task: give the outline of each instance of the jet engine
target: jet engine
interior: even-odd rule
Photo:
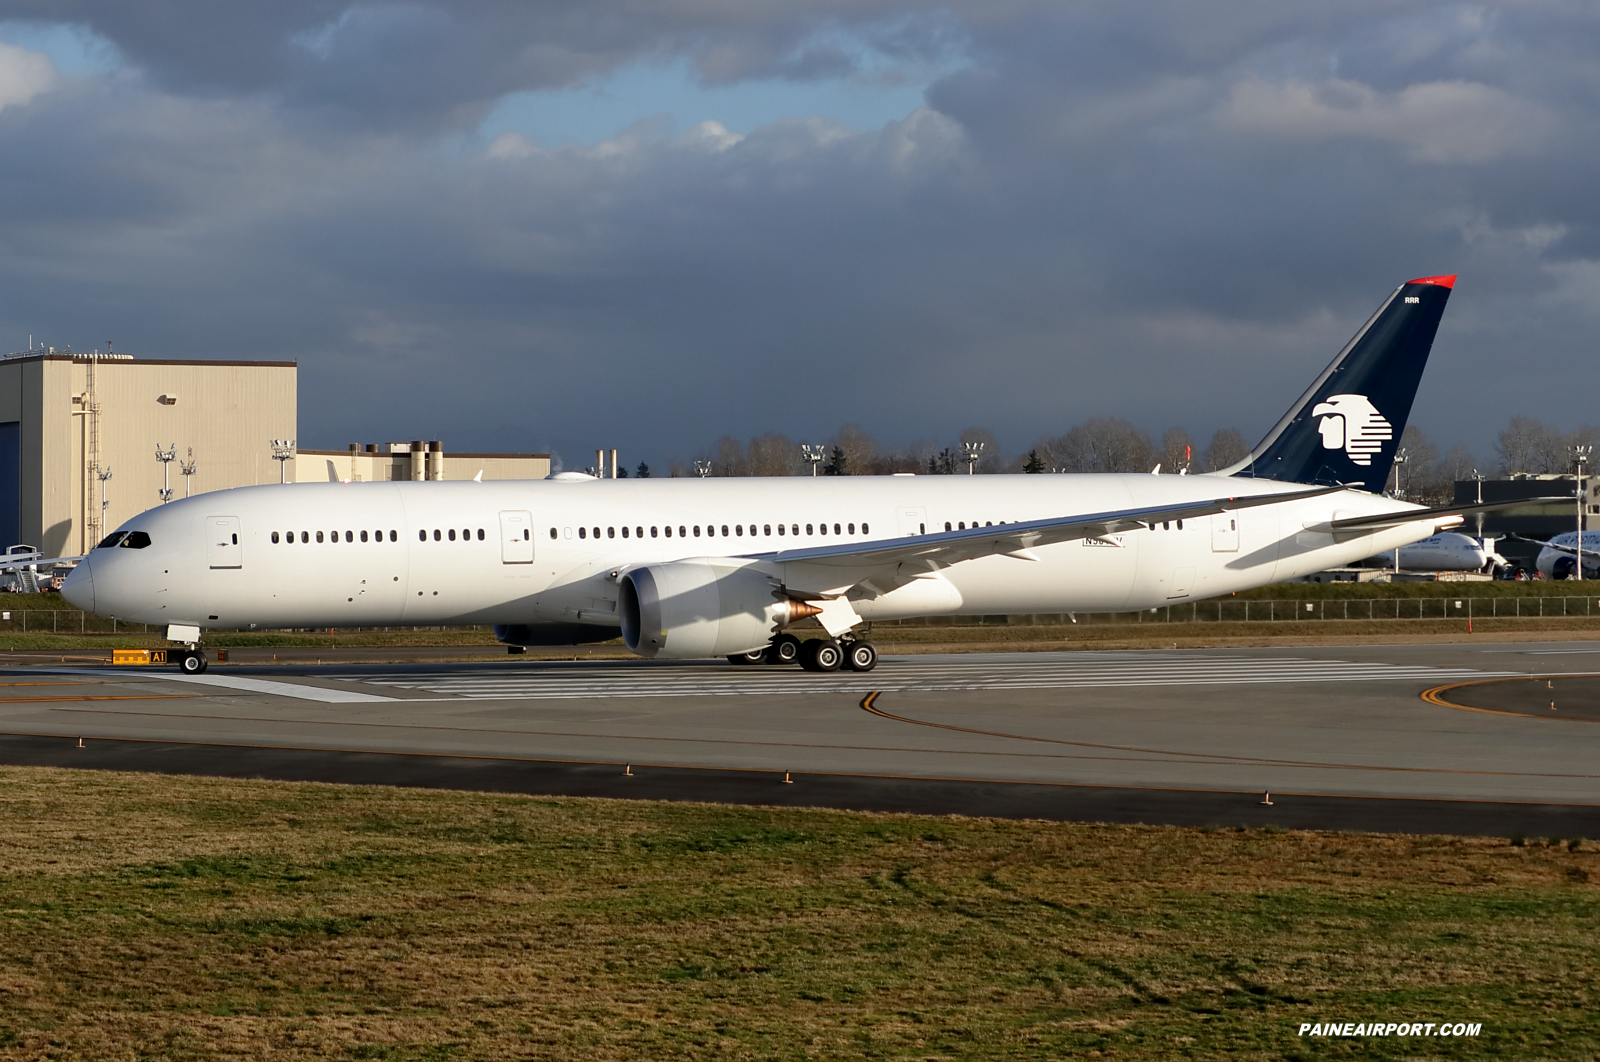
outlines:
[[[758,569],[687,560],[631,569],[620,578],[618,609],[623,639],[629,650],[644,657],[682,659],[724,656],[763,648],[782,627],[821,611],[816,606],[789,599],[776,589],[773,579]]]

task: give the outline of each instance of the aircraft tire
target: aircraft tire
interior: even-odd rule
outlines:
[[[784,633],[777,636],[765,651],[765,662],[770,665],[788,665],[796,663],[799,657],[801,646],[800,640],[790,634]]]
[[[843,661],[843,653],[838,644],[830,639],[815,639],[802,643],[799,660],[802,668],[809,671],[822,672],[838,671]]]
[[[767,649],[763,648],[744,653],[729,654],[727,658],[733,665],[744,666],[762,664],[766,658]]]
[[[197,675],[207,670],[208,664],[207,658],[203,652],[196,650],[182,652],[178,657],[177,662],[178,670],[187,675]]]
[[[875,648],[869,641],[857,641],[850,644],[845,648],[843,666],[849,670],[857,672],[869,672],[877,666],[878,660],[878,654]]]

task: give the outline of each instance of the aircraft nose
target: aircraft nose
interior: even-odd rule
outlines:
[[[68,602],[87,612],[94,612],[95,600],[92,569],[90,560],[85,559],[72,570],[62,584],[61,593]]]

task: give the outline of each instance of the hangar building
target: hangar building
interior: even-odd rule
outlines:
[[[171,360],[48,348],[0,357],[0,552],[15,544],[30,544],[51,557],[84,553],[112,529],[164,500],[233,487],[296,481],[450,479],[544,478],[551,468],[548,454],[446,454],[438,441],[352,446],[346,451],[293,450],[273,443],[297,438],[297,363],[293,361],[221,361]]]

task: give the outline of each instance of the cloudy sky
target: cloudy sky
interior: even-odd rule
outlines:
[[[278,1],[3,0],[0,12],[0,344],[104,345],[151,356],[299,359],[302,446],[438,436],[452,449],[553,449],[578,467],[602,444],[656,464],[691,455],[722,432],[820,438],[855,420],[889,445],[985,424],[1012,450],[1092,416],[1122,416],[1156,433],[1178,423],[1200,436],[1230,425],[1258,438],[1394,285],[1415,275],[1461,273],[1413,420],[1445,447],[1460,440],[1484,459],[1509,415],[1530,413],[1567,428],[1593,419],[1600,298],[1600,7],[1575,0],[1476,5],[1258,0],[1086,4],[1015,0],[937,6],[880,0]]]

